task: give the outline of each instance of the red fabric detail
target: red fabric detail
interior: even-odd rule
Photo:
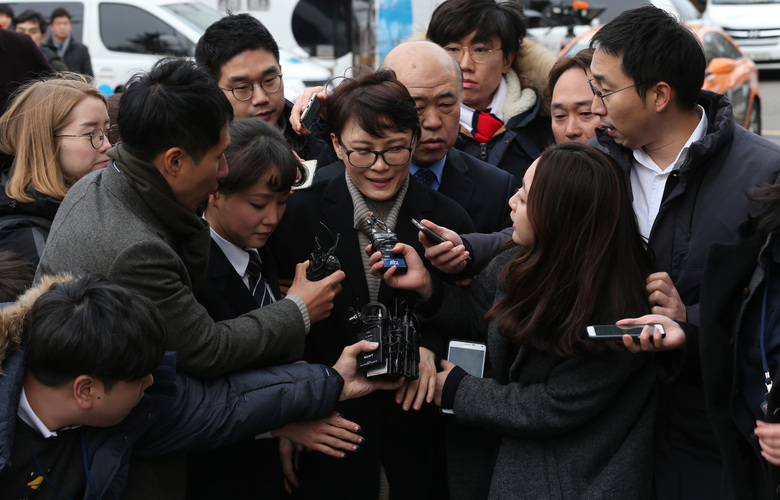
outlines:
[[[475,138],[481,143],[485,143],[489,141],[497,131],[503,127],[504,123],[494,115],[490,113],[475,110],[472,123],[475,129],[473,133]]]

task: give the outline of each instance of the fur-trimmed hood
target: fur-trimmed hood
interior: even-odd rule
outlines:
[[[54,284],[70,281],[74,278],[69,273],[53,276],[44,276],[39,283],[29,289],[17,299],[17,301],[4,307],[0,308],[0,367],[9,353],[19,350],[22,342],[22,324],[25,316],[39,297],[51,289]]]
[[[534,88],[539,94],[542,101],[540,114],[544,116],[550,116],[550,106],[548,90],[549,78],[549,73],[556,60],[556,56],[545,47],[539,43],[526,37],[522,40],[520,50],[513,62],[511,67],[520,79],[521,88]],[[406,41],[429,41],[425,29],[411,35]]]

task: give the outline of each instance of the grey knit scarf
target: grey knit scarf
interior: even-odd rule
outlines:
[[[358,233],[359,252],[362,258],[364,271],[371,301],[377,301],[381,280],[370,274],[369,258],[364,249],[370,244],[371,229],[367,222],[368,214],[373,213],[378,219],[382,220],[390,231],[394,231],[400,209],[408,189],[409,181],[408,175],[400,189],[393,198],[385,201],[368,200],[354,184],[348,172],[345,176],[348,189],[352,198],[354,208],[353,227]]]

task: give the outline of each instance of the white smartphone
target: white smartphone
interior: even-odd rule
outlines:
[[[588,338],[592,340],[621,340],[623,336],[627,334],[636,339],[640,336],[645,326],[652,327],[660,332],[661,338],[665,338],[665,330],[661,324],[635,324],[633,325],[593,325],[587,327]],[[655,332],[651,332],[651,337],[653,337]]]
[[[447,360],[459,366],[463,369],[470,375],[478,377],[483,377],[486,354],[486,347],[485,343],[454,340],[450,340],[449,344]],[[442,413],[452,414],[454,412],[450,409],[441,409]]]

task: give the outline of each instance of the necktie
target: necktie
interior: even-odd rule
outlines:
[[[251,250],[248,251],[249,261],[247,268],[248,278],[250,291],[257,302],[261,307],[272,303],[272,299],[262,275],[262,268],[259,256],[256,251]]]
[[[427,186],[431,187],[436,179],[436,175],[427,168],[421,168],[414,174],[413,174],[416,179]]]

